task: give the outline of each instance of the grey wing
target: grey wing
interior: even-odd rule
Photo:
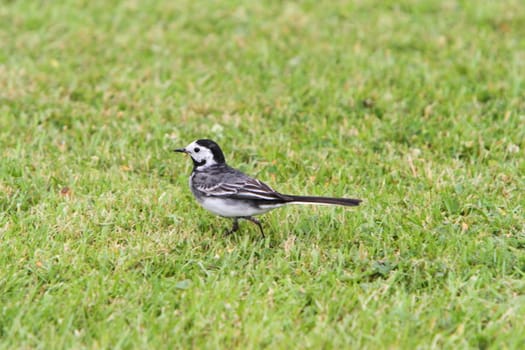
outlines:
[[[272,189],[272,188],[259,180],[248,177],[240,177],[234,181],[224,181],[211,185],[204,185],[196,186],[197,189],[207,196],[218,197],[225,197],[237,199],[267,200],[274,201],[283,201],[286,197]]]

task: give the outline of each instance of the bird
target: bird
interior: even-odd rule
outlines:
[[[358,206],[362,201],[361,199],[295,195],[285,194],[278,192],[263,182],[229,166],[226,162],[223,151],[215,141],[208,139],[199,139],[182,148],[175,148],[174,152],[184,153],[190,156],[193,163],[193,168],[189,180],[189,186],[193,195],[199,204],[207,210],[216,215],[233,219],[233,227],[226,232],[226,236],[239,230],[239,219],[247,220],[257,225],[263,238],[265,237],[261,223],[255,216],[289,204],[319,204],[323,205]]]

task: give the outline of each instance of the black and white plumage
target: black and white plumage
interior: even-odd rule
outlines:
[[[199,204],[209,211],[220,216],[234,218],[233,227],[228,233],[235,232],[238,228],[238,219],[245,219],[257,224],[263,236],[264,234],[261,223],[252,216],[265,213],[273,209],[289,204],[314,204],[356,206],[362,201],[358,199],[291,195],[279,193],[266,184],[243,173],[227,165],[222,150],[213,140],[201,139],[193,142],[183,148],[173,150],[189,154],[192,159],[194,166],[189,180],[189,184],[192,192]]]

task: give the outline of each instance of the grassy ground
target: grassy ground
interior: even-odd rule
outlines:
[[[525,6],[522,1],[332,1],[270,2],[140,1],[1,1],[0,15],[0,348],[315,348],[503,348],[525,347],[525,312]],[[209,215],[194,202],[186,183],[192,162],[168,150],[206,136],[222,144],[230,164],[259,177],[282,192],[357,197],[365,199],[360,208],[297,207],[282,209],[263,216],[267,237],[262,241],[254,224],[242,223],[240,234],[226,238],[221,235],[231,222]]]

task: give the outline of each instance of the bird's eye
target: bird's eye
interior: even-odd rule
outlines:
[[[194,152],[196,153],[200,152],[200,148],[196,147],[195,149],[194,147]]]

